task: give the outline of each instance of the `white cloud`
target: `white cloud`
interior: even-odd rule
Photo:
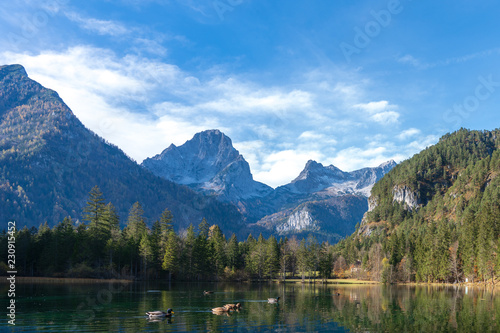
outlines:
[[[492,48],[481,51],[473,53],[455,57],[448,58],[431,63],[424,62],[418,59],[413,56],[408,54],[401,57],[397,58],[397,61],[404,64],[408,64],[418,69],[424,70],[436,67],[442,67],[451,65],[455,64],[459,64],[480,58],[488,57],[493,55],[495,56],[500,54],[500,48]]]
[[[405,64],[409,64],[415,67],[419,67],[422,65],[420,61],[412,56],[408,54],[404,56],[397,59],[398,62]]]
[[[217,71],[189,73],[174,65],[135,56],[119,57],[109,50],[87,46],[79,46],[60,51],[45,51],[35,55],[7,52],[0,53],[0,63],[20,63],[24,65],[30,77],[47,87],[56,90],[76,115],[87,127],[122,149],[138,162],[159,153],[172,143],[179,145],[190,139],[196,132],[216,127],[231,137],[235,146],[249,162],[255,179],[274,187],[284,184],[297,177],[307,161],[312,159],[325,164],[333,164],[347,171],[367,166],[375,166],[392,158],[397,160],[417,151],[420,140],[398,147],[386,138],[398,135],[402,141],[415,138],[418,134],[414,128],[397,134],[387,133],[388,127],[384,127],[384,136],[370,127],[374,123],[388,125],[400,122],[397,107],[385,100],[361,103],[366,97],[362,87],[328,78],[317,76],[323,84],[319,87],[309,80],[303,85],[268,86]]]
[[[400,114],[394,111],[385,111],[387,112],[383,112],[377,113],[371,116],[371,119],[383,125],[389,125],[398,123],[399,118]]]
[[[132,49],[138,53],[140,53],[147,52],[147,53],[159,56],[166,56],[168,52],[167,48],[163,47],[157,40],[153,40],[145,38],[137,38],[133,41],[137,46],[133,47]]]
[[[376,101],[367,103],[359,103],[354,105],[353,107],[365,111],[368,117],[372,120],[378,123],[386,126],[388,125],[397,124],[399,121],[400,114],[393,110],[398,108],[397,105],[390,105],[388,101],[384,100],[380,101]]]
[[[183,71],[174,65],[151,61],[134,56],[118,57],[108,50],[86,46],[77,46],[61,52],[47,51],[34,55],[6,52],[0,54],[0,62],[5,63],[22,63],[31,78],[56,91],[86,126],[116,145],[138,161],[160,152],[171,143],[181,144],[192,137],[196,132],[209,128],[218,128],[244,141],[235,124],[246,126],[265,139],[276,139],[278,126],[288,126],[284,118],[314,104],[312,94],[298,89],[272,88],[267,89],[232,77],[215,76],[205,80]],[[258,121],[253,120],[258,113],[263,116]]]
[[[122,24],[118,22],[114,21],[106,20],[101,20],[93,18],[86,18],[74,12],[66,12],[66,17],[72,21],[79,24],[79,26],[83,29],[95,32],[101,35],[118,36],[124,35],[130,32],[130,30]]]
[[[254,174],[254,179],[260,181],[273,187],[288,183],[297,177],[303,169],[307,161],[311,159],[316,160],[321,160],[322,154],[318,152],[312,151],[286,150],[273,152],[264,157],[260,170],[256,170]]]
[[[405,130],[398,135],[398,139],[403,140],[405,140],[420,134],[422,132],[418,129],[414,128],[410,128],[410,129]]]
[[[299,139],[308,140],[306,141],[313,140],[320,140],[324,138],[324,135],[317,133],[313,131],[306,131],[300,134]]]
[[[407,155],[410,156],[432,145],[437,143],[439,139],[439,136],[433,135],[428,135],[426,136],[418,139],[411,142],[406,145],[406,150],[412,153]]]
[[[371,114],[378,113],[378,112],[386,110],[389,106],[389,102],[384,100],[381,101],[365,103],[360,103],[353,106],[356,108],[358,108],[366,111]]]
[[[386,148],[382,146],[373,148],[365,147],[367,148],[350,147],[342,150],[337,153],[336,156],[328,160],[328,163],[334,165],[344,171],[351,171],[366,167],[374,167],[379,165],[382,163],[394,158],[394,156],[388,152]]]

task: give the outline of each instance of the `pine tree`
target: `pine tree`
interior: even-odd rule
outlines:
[[[475,255],[476,234],[475,221],[474,214],[471,209],[466,209],[463,216],[462,220],[462,224],[460,228],[459,254],[462,264],[464,276],[472,282],[475,276],[476,254]]]
[[[306,246],[306,242],[303,238],[300,243],[298,251],[297,256],[298,269],[301,274],[303,283],[305,280],[305,275],[309,270],[310,265],[309,264],[309,252]]]
[[[252,244],[249,249],[249,254],[246,261],[247,267],[250,271],[252,273],[258,276],[259,280],[263,278],[265,268],[266,250],[265,241],[261,233],[257,241]]]
[[[450,234],[447,220],[442,219],[438,224],[435,246],[435,260],[434,264],[436,268],[436,278],[440,280],[445,282],[449,279],[451,275],[449,263],[450,261],[450,253],[449,249],[451,245],[450,238]]]
[[[214,266],[213,269],[215,272],[217,279],[220,274],[222,274],[226,265],[226,255],[225,250],[226,240],[221,230],[218,225],[212,225],[209,229],[209,233],[208,242],[210,250],[211,256],[211,261]]]
[[[329,243],[322,243],[320,247],[319,254],[320,252],[319,259],[318,268],[320,277],[325,280],[329,279],[331,275],[333,262],[333,255],[328,244]]]
[[[133,240],[134,243],[139,244],[140,241],[143,235],[147,230],[147,227],[144,218],[143,219],[144,212],[140,203],[136,201],[131,208],[129,214],[127,221],[127,225],[125,231],[127,238]]]
[[[162,269],[162,263],[164,254],[162,250],[160,245],[161,241],[161,228],[159,220],[156,220],[151,227],[150,240],[152,255],[152,265],[157,271]]]
[[[129,255],[130,261],[130,265],[131,275],[137,276],[139,267],[139,247],[142,239],[145,234],[147,234],[147,227],[144,218],[143,219],[144,212],[139,202],[135,202],[131,208],[129,214],[127,221],[127,225],[124,230],[125,238],[127,242],[127,251]]]
[[[185,276],[189,280],[193,279],[196,273],[195,272],[196,268],[195,263],[194,253],[196,240],[196,235],[194,231],[194,227],[192,224],[188,227],[184,241],[184,246],[182,252],[182,258],[181,262],[182,270]]]
[[[114,207],[112,203],[108,203],[105,208],[104,216],[104,220],[109,228],[110,228],[109,232],[109,236],[105,243],[106,252],[108,253],[109,261],[109,268],[113,270],[113,261],[114,253],[118,251],[121,238],[121,231],[119,226],[120,222],[119,221],[119,217],[115,207]]]
[[[94,239],[101,240],[109,238],[109,225],[106,225],[105,215],[106,209],[105,200],[102,193],[97,185],[90,190],[89,197],[87,201],[87,205],[84,209],[83,220],[89,222],[89,233]]]
[[[142,275],[146,277],[148,276],[148,263],[152,262],[153,256],[153,255],[150,238],[148,234],[147,233],[143,233],[139,245],[139,255],[141,259],[142,267],[141,272],[142,270]]]
[[[209,259],[211,255],[210,249],[208,245],[208,241],[209,225],[204,217],[198,227],[198,234],[195,240],[193,251],[193,255],[194,263],[195,273],[198,279],[200,279],[203,277],[209,277],[212,273],[213,266],[209,264]]]
[[[162,253],[165,251],[167,238],[171,230],[173,230],[173,215],[169,209],[165,209],[162,213],[161,217],[160,218],[157,222],[158,222],[159,230],[158,229],[159,235],[158,243],[159,249],[160,257],[160,263],[164,255]]]
[[[268,239],[267,242],[265,260],[265,273],[271,280],[278,271],[279,269],[279,249],[277,241],[275,237],[271,235]]]
[[[167,236],[167,240],[165,246],[165,250],[162,263],[162,268],[169,272],[169,280],[171,280],[173,273],[178,269],[179,251],[179,242],[178,238],[176,234],[173,230],[170,230]]]
[[[240,255],[239,246],[237,238],[235,234],[233,233],[226,246],[227,260],[228,266],[232,269],[241,268],[239,267]]]

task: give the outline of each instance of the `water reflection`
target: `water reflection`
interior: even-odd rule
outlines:
[[[259,331],[302,332],[306,331],[351,332],[495,332],[500,331],[500,301],[495,291],[478,288],[462,288],[427,286],[391,286],[369,285],[365,286],[290,284],[186,284],[136,283],[110,286],[106,284],[55,284],[19,283],[17,287],[17,315],[16,330],[51,332],[64,331],[116,331],[129,332],[152,331],[201,331],[244,332]],[[172,318],[148,319],[145,313],[154,310],[164,310],[172,308],[175,313]],[[210,309],[241,302],[241,310],[214,314]],[[2,297],[7,296],[7,286],[2,284],[0,290]],[[281,297],[278,303],[268,304],[268,298]],[[213,290],[214,294],[204,295],[202,290]],[[8,323],[2,318],[0,323],[4,328]]]

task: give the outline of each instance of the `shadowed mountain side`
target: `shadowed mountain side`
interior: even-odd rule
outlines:
[[[54,91],[45,88],[28,77],[23,67],[18,65],[0,67],[0,196],[1,205],[0,216],[1,221],[16,220],[19,226],[37,226],[46,221],[51,225],[60,222],[66,215],[79,220],[91,188],[96,185],[100,187],[106,199],[116,207],[123,226],[132,203],[139,201],[142,205],[149,225],[167,208],[173,212],[176,228],[185,228],[191,223],[197,225],[204,216],[213,224],[218,224],[227,232],[241,230],[242,216],[233,205],[222,203],[212,198],[205,197],[184,186],[159,178],[135,163],[118,148],[84,127]]]

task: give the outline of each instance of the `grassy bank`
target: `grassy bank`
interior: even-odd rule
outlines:
[[[303,282],[302,279],[286,279],[286,281],[284,281],[280,279],[274,279],[273,282],[280,283],[292,283],[303,284],[301,283],[308,284],[312,283],[321,284],[378,284],[381,282],[353,279],[328,279],[324,281],[320,279],[313,280],[305,279]]]

